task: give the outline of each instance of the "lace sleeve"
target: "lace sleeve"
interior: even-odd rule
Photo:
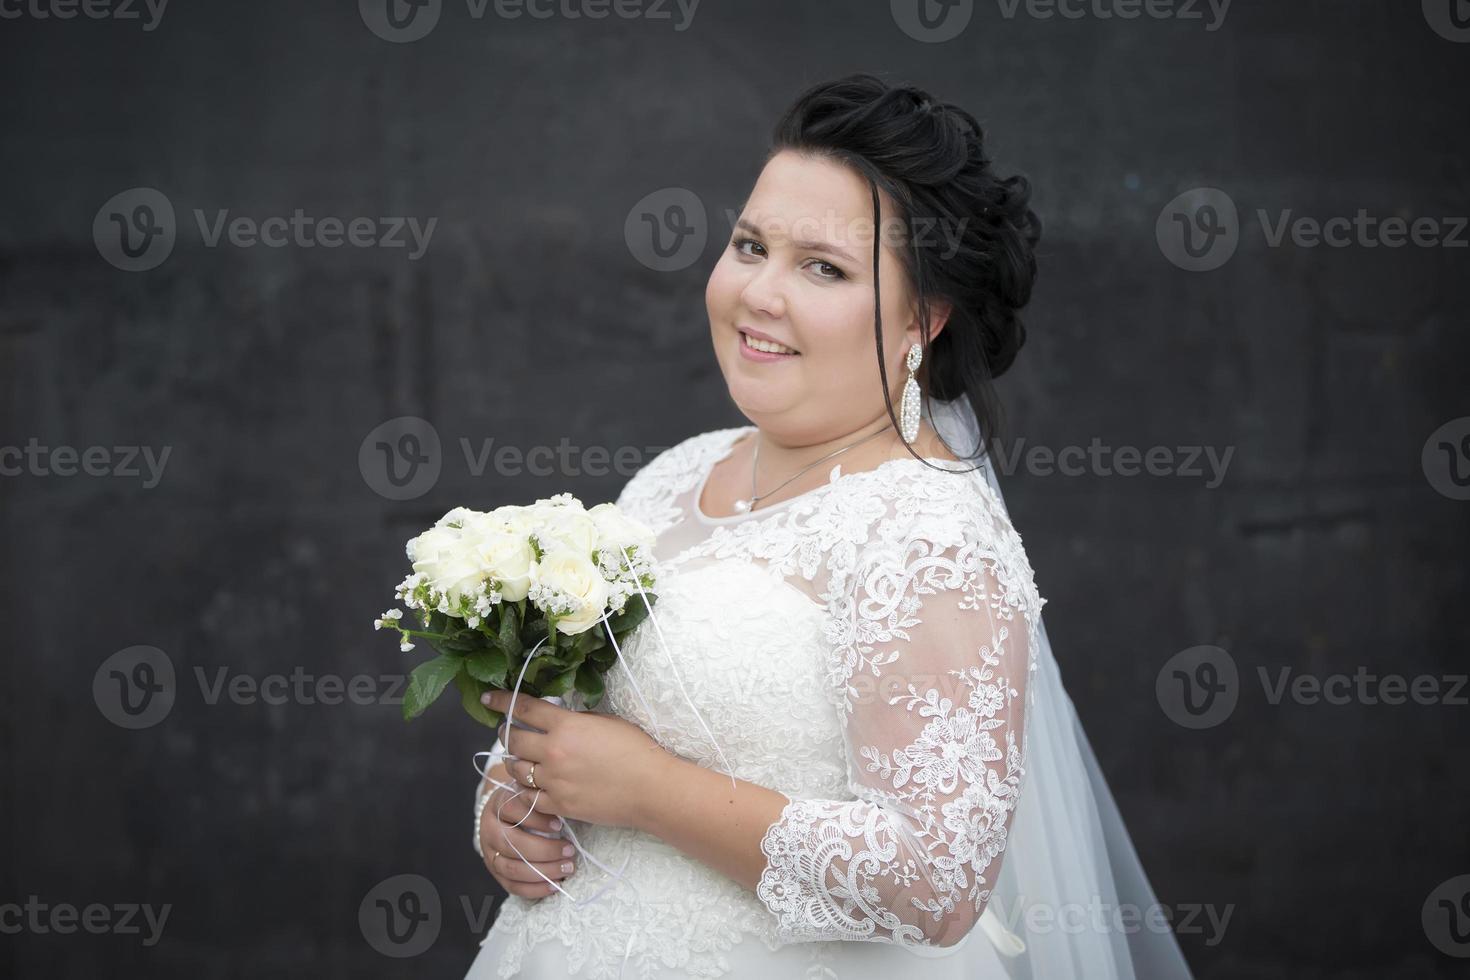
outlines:
[[[1022,775],[1023,723],[1035,639],[1032,626],[1041,605],[1018,537],[1000,513],[978,504],[972,519],[950,512],[944,520],[922,512],[880,520],[847,575],[834,575],[828,597],[828,636],[834,646],[834,682],[843,702],[849,789],[854,799],[792,799],[761,839],[766,862],[756,891],[786,941],[846,940],[888,942],[909,946],[952,946],[963,939],[981,916],[998,872]]]

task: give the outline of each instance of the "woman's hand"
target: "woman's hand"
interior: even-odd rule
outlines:
[[[483,704],[540,731],[533,731],[502,725],[499,733],[508,755],[507,766],[512,778],[525,788],[534,810],[601,825],[641,829],[665,767],[675,759],[637,725],[616,716],[568,709],[528,695],[516,696],[512,712],[512,694],[494,690],[481,697]]]
[[[546,897],[556,890],[541,877],[561,883],[575,870],[574,848],[566,839],[549,840],[528,832],[534,830],[554,834],[560,827],[560,819],[553,814],[529,808],[535,791],[522,789],[518,797],[512,791],[497,787],[494,781],[514,785],[514,780],[502,760],[488,771],[486,785],[490,788],[491,798],[485,805],[481,822],[481,846],[487,867],[497,882],[510,894],[533,901]]]

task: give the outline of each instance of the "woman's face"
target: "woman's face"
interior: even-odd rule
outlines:
[[[880,241],[879,282],[882,303],[883,351],[892,400],[896,409],[907,373],[904,361],[910,345],[920,341],[913,293],[900,264],[893,205],[886,195],[880,195],[882,214],[878,228],[873,225],[871,194],[866,180],[848,167],[825,159],[783,150],[766,164],[737,222],[732,239],[708,279],[706,301],[713,344],[732,399],[753,424],[795,446],[835,439],[865,426],[887,413],[874,349],[872,248],[875,235]],[[750,351],[742,334],[748,327],[799,353],[775,357]],[[943,320],[936,310],[931,328],[936,334]]]

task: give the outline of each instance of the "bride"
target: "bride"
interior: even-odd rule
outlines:
[[[631,635],[595,709],[497,692],[486,703],[511,714],[476,797],[476,848],[508,896],[470,969],[468,978],[887,978],[1167,978],[1189,977],[1060,680],[1041,621],[1042,597],[987,460],[996,425],[990,381],[1009,367],[1025,339],[1018,313],[1031,296],[1039,228],[1024,177],[994,175],[975,118],[918,90],[859,74],[808,89],[777,123],[772,148],[705,291],[711,338],[731,398],[753,424],[696,434],[656,457],[625,486],[617,504],[656,532],[661,575],[654,614]]]

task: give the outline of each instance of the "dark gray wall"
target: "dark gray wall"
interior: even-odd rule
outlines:
[[[1470,708],[1449,704],[1272,702],[1257,671],[1440,677],[1465,673],[1468,514],[1433,431],[1468,416],[1467,250],[1462,247],[1270,247],[1258,216],[1453,218],[1470,213],[1464,102],[1470,46],[1437,33],[1418,3],[1237,0],[1217,30],[1198,20],[1012,17],[988,0],[955,40],[923,44],[900,29],[887,3],[703,2],[686,30],[656,19],[473,19],[460,1],[418,42],[381,41],[350,2],[177,3],[148,31],[139,20],[1,18],[0,446],[168,448],[163,478],[42,474],[37,465],[0,479],[4,539],[3,902],[173,906],[162,937],[23,931],[0,944],[0,972],[10,976],[460,976],[479,938],[462,911],[500,895],[470,850],[471,754],[488,741],[447,702],[406,727],[377,679],[417,662],[368,627],[403,572],[402,541],[455,503],[489,506],[570,490],[590,501],[613,498],[626,475],[471,473],[457,441],[658,449],[699,430],[740,423],[709,351],[701,293],[778,113],[803,84],[857,69],[891,73],[968,107],[985,122],[1001,169],[1028,172],[1047,228],[1028,345],[1003,386],[1014,436],[1031,446],[1206,447],[1234,453],[1217,487],[1198,476],[1059,475],[1021,466],[1005,487],[1038,574],[1057,657],[1163,903],[1231,910],[1225,933],[1182,936],[1200,977],[1456,976],[1455,939],[1431,892],[1470,867],[1463,754]],[[428,249],[205,246],[192,211],[265,218],[301,209],[310,216],[438,218]],[[414,959],[384,957],[359,927],[359,906],[379,882],[404,872],[428,877],[444,901],[438,941]],[[388,500],[359,465],[359,447],[376,425],[405,414],[431,421],[443,443],[438,483],[413,500]],[[709,242],[685,269],[659,273],[636,259],[624,223],[644,195],[684,187],[708,208]],[[1214,271],[1185,271],[1155,231],[1170,199],[1199,187],[1220,188],[1239,209],[1239,249]],[[155,269],[123,272],[93,220],[115,194],[155,187],[176,210],[174,251]],[[195,672],[258,681],[298,669],[316,677],[372,677],[368,705],[214,700]],[[1233,711],[1181,726],[1170,658],[1202,644],[1221,648],[1238,670]],[[112,670],[133,671],[136,645],[159,649],[175,671],[172,709],[146,728],[122,728]]]

